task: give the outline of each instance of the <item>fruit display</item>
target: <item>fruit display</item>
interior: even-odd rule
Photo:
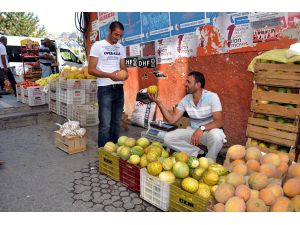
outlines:
[[[256,146],[245,147],[241,145],[233,145],[228,149],[224,165],[230,172],[226,177],[225,182],[218,185],[214,192],[215,202],[212,208],[214,212],[286,212],[299,211],[300,187],[300,163],[291,163],[288,154],[284,152],[272,153],[263,153]]]
[[[40,80],[35,81],[35,83],[41,86],[45,86],[49,84],[51,80],[52,81],[53,81],[57,80],[60,74],[58,73],[56,74],[52,74],[49,76],[44,78],[38,79]]]
[[[88,67],[85,67],[79,68],[75,66],[72,66],[66,65],[62,70],[60,74],[60,77],[63,77],[67,79],[96,79],[96,77],[88,74]]]

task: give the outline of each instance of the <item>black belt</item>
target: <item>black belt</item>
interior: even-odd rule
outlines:
[[[51,63],[45,63],[39,62],[42,64],[46,66],[51,66]]]

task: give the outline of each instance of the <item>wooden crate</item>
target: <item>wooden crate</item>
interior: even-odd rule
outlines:
[[[255,66],[255,70],[254,79],[256,84],[266,85],[279,87],[283,87],[300,88],[300,65],[292,64],[281,64],[261,63],[256,63]]]
[[[256,145],[252,145],[251,142],[252,138],[248,138],[246,143],[246,147],[253,146],[258,147],[262,152],[269,153],[277,153],[280,151],[272,149],[265,147],[260,147]],[[296,152],[294,147],[291,147],[289,153],[288,152],[290,161],[296,161],[295,156],[296,158]],[[254,139],[258,140],[267,141],[261,138],[254,138]]]
[[[55,143],[56,147],[64,151],[69,154],[74,154],[80,152],[82,152],[86,150],[86,138],[85,136],[81,137],[77,136],[61,136],[60,132],[58,131],[54,131],[54,135]]]
[[[251,106],[252,116],[248,118],[248,124],[246,134],[248,138],[247,145],[250,145],[251,139],[254,139],[266,142],[283,146],[290,148],[290,159],[295,160],[295,155],[299,155],[297,148],[300,142],[299,132],[300,130],[299,120],[300,116],[300,65],[290,64],[256,63],[254,77],[254,87],[252,93],[252,99]],[[255,118],[256,113],[263,114],[267,116],[279,117],[285,119],[291,119],[295,122],[292,124],[283,124],[258,118]],[[290,89],[288,93],[277,92],[277,88],[288,88]],[[266,148],[260,148],[264,152],[278,152],[277,150]],[[290,106],[292,103],[293,107]]]
[[[260,140],[288,147],[294,147],[296,143],[299,129],[299,124],[298,119],[295,125],[290,125],[282,124],[275,122],[273,122],[262,119],[250,117],[249,116],[246,134],[249,137]]]
[[[256,85],[255,84],[252,94],[251,111],[258,113],[262,113],[267,114],[279,116],[295,119],[295,118],[300,116],[300,93],[283,93],[266,91],[258,90]],[[295,108],[289,108],[286,106],[273,104],[270,102],[275,102],[281,104],[291,104],[299,106]],[[269,103],[265,103],[262,101],[268,101]]]

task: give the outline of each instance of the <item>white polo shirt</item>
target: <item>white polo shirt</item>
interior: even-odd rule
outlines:
[[[190,118],[190,124],[191,128],[196,129],[200,127],[201,125],[205,125],[213,121],[213,114],[211,113],[215,112],[222,111],[222,106],[219,98],[217,94],[203,89],[201,98],[197,105],[194,104],[194,102],[192,94],[189,94],[184,97],[179,103],[177,107],[180,111],[184,112],[186,111]]]
[[[5,55],[6,63],[7,67],[9,67],[8,61],[7,50],[6,52],[6,48],[0,41],[0,56]],[[2,63],[1,57],[0,59],[0,68],[2,68],[3,70],[4,67]]]
[[[90,56],[96,57],[98,58],[98,62],[96,68],[98,70],[100,70],[104,72],[110,73],[120,69],[120,60],[125,58],[126,56],[124,48],[121,44],[117,43],[112,45],[108,42],[106,40],[102,40],[94,43],[91,48],[90,52]],[[114,81],[109,78],[97,78],[97,86],[105,86],[115,84],[123,84],[123,81]]]

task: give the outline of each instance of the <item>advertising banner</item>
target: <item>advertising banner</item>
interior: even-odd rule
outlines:
[[[142,25],[142,41],[144,42],[148,42],[148,41],[160,39],[169,37],[170,35],[170,29],[169,31],[170,26],[170,22],[169,13],[167,12],[144,12],[146,13],[141,13]]]

